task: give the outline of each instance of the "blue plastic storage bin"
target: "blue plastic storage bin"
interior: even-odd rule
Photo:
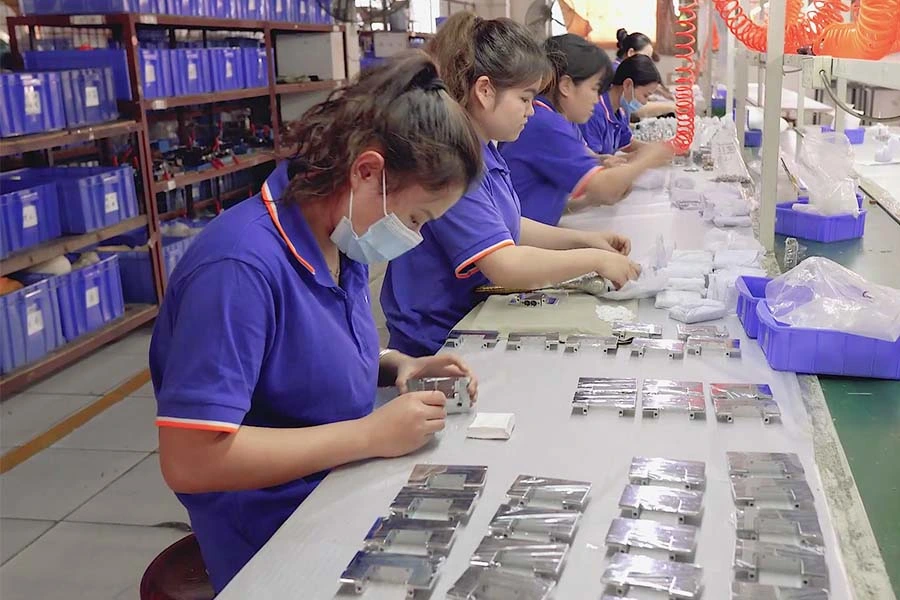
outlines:
[[[38,282],[11,293],[0,296],[0,373],[5,374],[29,363],[38,360],[64,343],[59,309],[56,296],[57,280]]]
[[[775,226],[775,232],[786,236],[827,243],[859,238],[864,234],[867,211],[862,209],[858,217],[849,214],[830,216],[819,215],[792,210],[793,203],[781,203],[776,205]]]
[[[102,256],[114,256],[118,257],[121,272],[122,291],[125,302],[149,304],[156,303],[157,299],[149,252],[145,250],[132,250],[130,251],[102,252]],[[194,238],[162,237],[162,250],[165,273],[171,274]]]
[[[291,0],[270,0],[269,11],[269,20],[274,21],[289,21],[291,16],[290,3]]]
[[[756,307],[759,301],[765,299],[765,292],[767,283],[772,280],[770,278],[746,276],[739,276],[735,284],[738,294],[736,312],[749,339],[757,339],[759,323],[756,311]]]
[[[900,340],[890,342],[836,331],[795,328],[777,321],[772,314],[765,300],[756,305],[759,324],[758,341],[771,367],[776,370],[819,375],[833,375],[888,379],[900,379]]]
[[[85,69],[60,72],[67,127],[72,128],[111,121],[118,118],[118,113],[113,80],[112,69],[107,67],[99,69]]]
[[[113,72],[113,80],[115,88],[115,98],[121,100],[128,100],[132,99],[132,93],[125,50],[116,49],[92,49],[90,50],[69,50],[29,51],[23,52],[24,63],[27,70],[58,70],[92,68],[111,68]]]
[[[174,91],[176,96],[203,94],[212,92],[212,84],[209,72],[209,50],[201,49],[178,49],[172,51],[170,57],[174,83]]]
[[[139,56],[143,96],[148,99],[170,97],[174,95],[174,87],[170,60],[174,51],[161,49],[140,49]]]
[[[0,258],[4,258],[9,254],[61,236],[61,229],[57,185],[53,182],[25,182],[3,178],[0,182],[2,186],[0,199]]]
[[[136,12],[137,0],[20,0],[20,4],[23,14],[29,15],[50,14],[104,14]]]
[[[266,56],[266,50],[262,48],[241,48],[243,58],[244,66],[245,83],[247,88],[263,87],[268,86],[269,71]]]
[[[253,20],[268,20],[270,4],[269,0],[246,0],[243,2],[237,2],[233,3],[238,7],[239,15],[234,18]]]
[[[859,145],[864,143],[865,139],[865,129],[861,127],[857,128],[849,129],[844,129],[844,132],[849,141],[853,145]],[[835,131],[831,126],[822,126],[820,130],[824,133],[830,133]]]
[[[65,128],[65,117],[63,107],[63,99],[59,73],[26,73],[0,74],[0,137],[7,137],[51,131]]]
[[[245,87],[243,56],[240,49],[222,48],[209,50],[213,87],[215,91],[222,91],[240,89]]]
[[[762,131],[757,129],[746,129],[744,136],[744,147],[754,148],[761,147],[762,141]]]

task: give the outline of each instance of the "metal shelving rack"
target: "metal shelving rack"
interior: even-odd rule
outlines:
[[[23,155],[25,164],[52,163],[55,155],[52,149],[80,143],[101,142],[109,138],[126,135],[136,135],[139,177],[138,186],[140,215],[110,227],[81,235],[67,236],[12,254],[0,262],[0,276],[12,273],[69,252],[73,252],[138,227],[147,226],[152,270],[157,294],[157,305],[127,305],[124,316],[102,328],[69,343],[45,357],[4,376],[0,383],[4,395],[11,394],[71,364],[100,347],[151,321],[157,314],[166,284],[161,248],[160,221],[184,214],[182,210],[159,214],[156,199],[157,194],[273,162],[288,155],[281,141],[280,96],[333,90],[344,83],[345,79],[277,84],[275,38],[280,34],[325,33],[340,32],[343,45],[344,70],[348,77],[352,72],[347,62],[347,38],[345,26],[144,14],[107,14],[103,15],[45,15],[8,18],[11,53],[21,61],[20,47],[32,47],[39,28],[99,29],[108,31],[126,53],[132,96],[130,101],[118,102],[122,120],[82,128],[24,136],[0,142],[0,157]],[[175,30],[201,31],[205,44],[208,31],[240,31],[261,33],[267,56],[270,83],[266,87],[218,92],[214,94],[155,99],[144,99],[141,84],[137,31],[143,28],[168,29],[170,42],[175,43]],[[153,115],[163,111],[181,111],[190,106],[212,106],[231,102],[267,98],[274,148],[241,156],[223,168],[179,174],[168,180],[154,181],[148,127]],[[188,211],[251,195],[253,187],[241,187],[188,205]]]

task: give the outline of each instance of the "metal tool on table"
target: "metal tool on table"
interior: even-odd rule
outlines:
[[[409,380],[407,384],[409,392],[418,391],[438,391],[443,393],[447,399],[445,406],[447,414],[470,413],[474,405],[468,393],[468,387],[471,380],[467,377],[423,377]]]

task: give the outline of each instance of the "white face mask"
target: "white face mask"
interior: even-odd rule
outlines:
[[[376,222],[361,236],[356,235],[352,225],[353,189],[350,190],[349,215],[343,217],[330,237],[342,253],[352,260],[366,264],[388,262],[412,249],[423,241],[421,234],[408,228],[394,213],[388,214],[386,210],[386,186],[385,169],[382,173],[383,210],[384,216]]]

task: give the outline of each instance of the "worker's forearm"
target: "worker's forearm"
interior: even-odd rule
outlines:
[[[520,245],[553,250],[567,250],[587,247],[591,245],[585,241],[586,234],[579,231],[547,225],[522,216],[520,231]]]
[[[386,387],[393,386],[397,378],[398,371],[402,362],[410,357],[396,350],[385,350],[381,352],[379,359],[379,372],[378,383],[379,387]]]
[[[305,428],[268,428],[244,426],[231,434],[161,427],[159,432],[160,442],[160,460],[163,474],[168,484],[174,491],[182,493],[200,493],[260,489],[285,483],[345,464],[371,458],[373,454],[366,419],[359,419]]]
[[[554,285],[596,270],[599,264],[598,255],[603,252],[595,249],[553,250],[524,246],[516,246],[502,249],[490,255],[478,263],[480,269],[494,284],[514,289],[537,289]]]

